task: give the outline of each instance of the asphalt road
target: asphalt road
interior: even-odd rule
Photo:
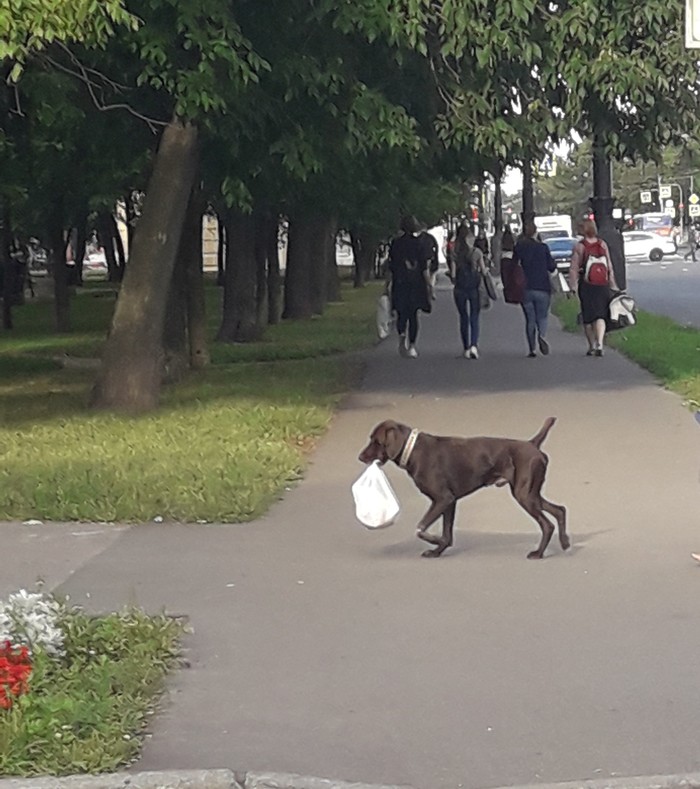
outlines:
[[[628,262],[627,268],[628,290],[635,298],[639,307],[648,311],[668,316],[680,323],[700,326],[700,250],[697,255],[697,262],[684,261],[683,256],[686,250],[682,249],[678,255],[665,257],[661,262]]]

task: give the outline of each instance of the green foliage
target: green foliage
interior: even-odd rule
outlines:
[[[697,54],[685,49],[683,33],[684,5],[657,0],[641,3],[631,0],[620,0],[603,6],[596,0],[570,0],[560,4],[560,12],[552,16],[551,30],[558,50],[568,55],[549,65],[549,79],[564,79],[563,107],[567,122],[582,134],[591,133],[594,129],[603,133],[610,151],[615,155],[648,158],[656,156],[660,147],[681,137],[697,125]]]
[[[182,624],[166,616],[150,616],[136,609],[94,618],[74,608],[67,614],[64,625],[67,632],[65,658],[53,660],[40,652],[35,658],[29,693],[19,698],[10,711],[0,711],[0,774],[10,776],[59,775],[113,771],[132,762],[140,749],[141,737],[167,673],[177,662]]]
[[[261,515],[290,481],[300,477],[310,447],[327,426],[333,407],[355,370],[354,365],[331,355],[369,345],[375,336],[374,315],[378,286],[344,293],[344,302],[331,306],[322,318],[272,327],[261,342],[245,346],[217,346],[214,350],[216,365],[166,393],[161,411],[135,420],[101,414],[85,415],[83,406],[90,384],[90,371],[46,369],[56,349],[54,337],[42,337],[31,325],[36,319],[22,310],[17,310],[18,330],[12,348],[2,347],[0,365],[0,519],[23,518],[145,521],[158,515],[174,520],[242,521]],[[96,322],[89,333],[89,317],[74,336],[80,350],[92,336],[93,350],[98,350],[108,315],[100,300],[101,314],[76,310],[77,316],[89,315]],[[72,335],[62,339],[63,349],[72,350]]]
[[[116,25],[134,29],[138,21],[126,11],[123,0],[32,0],[0,0],[0,62],[9,61],[13,64],[9,79],[13,81],[18,79],[28,58],[52,44],[59,43],[66,44],[80,42],[88,46],[104,46],[109,38],[114,34]]]

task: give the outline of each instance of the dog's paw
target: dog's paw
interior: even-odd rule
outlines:
[[[527,558],[531,560],[536,560],[541,559],[544,557],[542,555],[539,551],[535,550],[527,554]]]
[[[564,551],[569,550],[571,546],[570,538],[567,536],[562,538],[560,542],[561,546]]]
[[[443,553],[443,549],[438,548],[434,549],[429,549],[423,552],[421,555],[424,558],[438,558]]]

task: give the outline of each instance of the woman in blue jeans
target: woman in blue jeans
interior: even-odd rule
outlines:
[[[536,344],[543,355],[549,354],[550,347],[547,338],[548,317],[551,299],[551,285],[550,274],[557,269],[548,246],[536,239],[537,229],[534,222],[526,222],[524,228],[524,235],[516,244],[513,259],[521,264],[525,277],[525,291],[522,305],[526,321],[526,335],[529,349],[528,358],[536,358]]]
[[[457,233],[454,250],[450,265],[451,278],[454,285],[454,299],[460,318],[460,329],[465,359],[479,359],[478,345],[480,330],[480,299],[479,288],[485,269],[483,253],[475,244],[474,232],[468,226],[461,226]]]

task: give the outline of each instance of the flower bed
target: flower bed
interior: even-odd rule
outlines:
[[[135,608],[96,618],[51,596],[22,590],[0,603],[0,775],[33,775],[112,771],[133,761],[138,753],[146,725],[167,671],[176,663],[182,623],[165,616],[150,616]]]

